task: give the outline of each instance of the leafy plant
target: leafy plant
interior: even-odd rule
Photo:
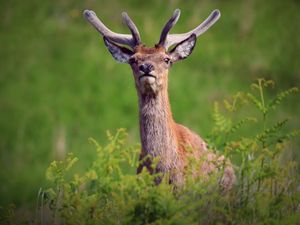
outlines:
[[[159,186],[154,185],[155,176],[151,175],[145,170],[140,174],[135,173],[138,163],[139,145],[127,147],[126,140],[127,135],[125,129],[120,129],[113,135],[107,132],[108,144],[103,146],[93,139],[89,140],[96,148],[97,156],[84,173],[75,173],[76,165],[80,160],[70,153],[65,161],[52,161],[46,172],[46,177],[51,185],[46,189],[39,191],[37,215],[32,223],[37,224],[153,224],[271,224],[296,224],[300,221],[299,209],[300,205],[299,176],[296,163],[290,159],[284,161],[282,157],[288,150],[286,146],[289,140],[298,135],[299,131],[287,131],[286,127],[288,120],[270,121],[269,116],[272,110],[276,110],[283,99],[299,90],[295,88],[291,88],[276,95],[273,99],[269,100],[265,97],[265,88],[274,87],[274,82],[261,79],[251,85],[251,92],[240,92],[222,103],[215,103],[213,113],[214,125],[207,141],[212,151],[219,151],[231,160],[235,168],[237,179],[235,186],[229,191],[225,193],[221,192],[218,183],[222,170],[213,174],[207,180],[200,177],[195,177],[187,170],[186,184],[181,188],[175,188],[169,184],[166,177]],[[236,118],[239,110],[253,106],[259,114],[240,118]],[[240,130],[254,123],[257,128],[257,132],[245,137]],[[11,225],[14,210],[10,209],[1,219]],[[191,159],[191,171],[199,166],[195,160]]]
[[[230,117],[227,117],[220,112],[218,103],[215,103],[213,118],[215,122],[215,126],[208,139],[212,148],[222,150],[225,155],[233,157],[237,156],[238,160],[235,160],[238,180],[234,196],[236,199],[235,205],[239,207],[235,215],[244,219],[246,223],[263,223],[270,224],[275,222],[279,224],[285,224],[287,219],[291,223],[295,223],[300,218],[296,214],[295,210],[299,204],[299,190],[297,193],[297,188],[299,185],[299,177],[296,162],[291,160],[283,162],[281,158],[287,149],[285,144],[292,138],[299,135],[299,130],[287,132],[285,129],[288,120],[286,119],[267,125],[271,111],[276,109],[281,102],[292,93],[298,92],[298,88],[291,88],[285,91],[280,92],[272,99],[268,101],[265,97],[265,88],[274,87],[274,82],[269,80],[259,79],[251,85],[252,92],[240,92],[232,97],[231,101],[224,100],[224,108],[231,112],[236,112],[238,108],[247,106],[256,108],[259,114],[253,117],[246,117],[234,123]],[[249,122],[255,122],[257,127],[257,132],[250,136],[234,135],[240,128]]]

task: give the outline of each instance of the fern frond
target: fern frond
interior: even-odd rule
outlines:
[[[253,117],[247,117],[243,119],[242,119],[236,123],[236,124],[232,126],[228,132],[229,133],[233,133],[237,131],[241,126],[248,122],[257,122],[257,119]]]
[[[300,130],[293,130],[295,131],[288,132],[288,133],[284,135],[279,137],[278,140],[279,143],[281,143],[285,141],[290,140],[295,137],[300,135]]]
[[[236,112],[239,107],[244,105],[248,103],[248,101],[247,97],[244,92],[236,92],[238,93],[234,94],[230,100],[225,99],[223,102],[224,104],[225,109],[230,112]]]
[[[294,87],[292,88],[291,88],[287,90],[281,92],[277,94],[275,98],[273,100],[272,99],[268,105],[268,109],[269,108],[275,109],[284,99],[290,95],[299,91],[299,88],[295,87]]]
[[[265,140],[266,138],[271,137],[275,135],[284,127],[288,120],[289,119],[284,119],[284,120],[277,122],[273,127],[266,129],[260,134],[257,135],[256,138],[261,141],[261,140]]]
[[[221,132],[228,132],[230,130],[232,122],[231,119],[227,118],[223,115],[220,113],[219,106],[218,102],[215,102],[214,105],[213,115],[214,127],[214,131]]]
[[[247,97],[249,98],[250,102],[252,102],[261,112],[265,113],[267,110],[263,105],[255,96],[250,93],[247,93]]]
[[[267,87],[271,86],[273,89],[275,86],[275,82],[272,80],[267,80],[263,79],[262,85],[265,87]]]
[[[257,78],[257,83],[252,83],[250,87],[253,89],[256,89],[260,91],[262,87],[267,87],[271,86],[273,89],[275,86],[275,82],[272,80],[267,80],[263,78],[259,78],[258,80]]]

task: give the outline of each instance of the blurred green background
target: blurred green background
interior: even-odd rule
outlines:
[[[93,137],[101,143],[106,139],[105,131],[123,127],[128,129],[130,143],[139,142],[137,97],[130,68],[126,65],[116,63],[105,48],[101,37],[82,16],[83,9],[93,9],[106,25],[117,32],[129,33],[127,29],[122,23],[121,12],[127,11],[139,28],[143,41],[149,46],[153,46],[158,40],[161,29],[176,7],[181,9],[181,18],[171,32],[185,32],[193,28],[205,19],[213,9],[218,8],[222,14],[221,19],[206,33],[198,39],[197,46],[189,59],[174,65],[170,72],[169,94],[175,119],[193,129],[205,137],[211,128],[211,114],[213,102],[229,96],[240,90],[249,90],[249,85],[257,78],[263,77],[274,80],[277,84],[276,90],[284,89],[294,86],[300,86],[300,31],[300,2],[295,0],[261,0],[238,1],[230,0],[191,1],[175,0],[162,1],[112,0],[53,0],[1,1],[0,6],[0,146],[0,206],[13,202],[18,206],[34,205],[39,188],[46,185],[44,177],[45,169],[53,159],[63,159],[67,152],[74,152],[81,160],[85,168],[95,154],[93,146],[89,144],[88,138]],[[275,118],[291,118],[290,128],[299,128],[300,122],[299,94],[287,100]],[[299,141],[294,144],[293,149],[297,150],[300,146]],[[295,157],[300,157],[296,151]]]

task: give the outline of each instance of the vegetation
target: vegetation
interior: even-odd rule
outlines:
[[[122,0],[81,1],[77,0],[49,1],[28,0],[23,2],[13,0],[0,2],[0,133],[0,203],[9,218],[17,217],[21,214],[31,214],[36,205],[38,191],[45,192],[55,181],[45,180],[45,171],[52,160],[65,161],[69,152],[73,152],[79,160],[67,173],[65,183],[71,182],[74,174],[84,174],[91,168],[91,162],[98,157],[88,139],[93,136],[99,143],[105,143],[105,130],[116,130],[120,127],[126,127],[128,135],[127,144],[122,149],[135,145],[139,140],[137,108],[137,99],[130,69],[125,65],[116,64],[107,51],[97,33],[82,17],[82,10],[87,8],[95,10],[101,19],[115,31],[128,32],[121,22],[121,12],[126,11],[135,20],[146,45],[153,45],[158,39],[161,27],[176,7],[182,10],[181,18],[172,32],[181,32],[191,29],[203,19],[215,8],[220,9],[222,16],[216,25],[198,39],[196,48],[188,60],[175,64],[170,72],[169,93],[174,116],[177,121],[191,128],[209,141],[211,148],[225,153],[231,157],[237,171],[244,171],[243,180],[244,190],[238,186],[235,190],[242,190],[248,206],[255,203],[245,195],[248,186],[251,195],[260,169],[252,173],[252,162],[258,164],[262,162],[262,176],[259,190],[264,189],[266,184],[276,182],[266,181],[264,176],[271,176],[266,169],[278,159],[286,166],[292,161],[300,162],[299,148],[300,144],[299,138],[284,142],[294,134],[288,131],[300,128],[300,115],[299,93],[292,95],[278,107],[273,101],[274,110],[266,102],[259,105],[260,95],[256,99],[241,92],[230,99],[231,94],[241,90],[248,90],[248,84],[260,77],[276,81],[277,87],[264,90],[264,99],[271,99],[279,89],[289,89],[294,86],[299,86],[299,70],[300,34],[297,29],[300,18],[298,2],[294,0],[280,1],[269,0],[225,1],[169,0],[164,2],[157,0],[148,1]],[[133,167],[123,162],[121,168],[123,174],[134,175]],[[248,107],[246,102],[256,104],[264,113],[266,118],[258,114],[255,107]],[[273,161],[271,152],[277,152]],[[267,145],[263,153],[258,150]],[[252,157],[249,151],[258,154]],[[214,117],[210,110],[214,106]],[[283,92],[278,99],[287,95]],[[213,119],[217,125],[213,128]],[[16,206],[7,207],[11,203]],[[223,106],[229,111],[224,112]],[[236,201],[231,204],[236,207]],[[223,97],[228,101],[222,102]],[[262,132],[269,128],[267,133]]]
[[[280,92],[271,101],[264,98],[264,89],[275,83],[260,78],[257,83],[252,84],[253,91],[234,95],[232,99],[224,101],[223,107],[230,113],[226,116],[221,111],[217,102],[213,111],[214,127],[210,136],[211,148],[216,148],[231,159],[236,156],[240,159],[235,161],[236,174],[238,179],[234,187],[227,192],[221,191],[218,181],[222,173],[222,168],[211,175],[209,180],[200,177],[196,178],[192,175],[192,170],[201,166],[194,159],[190,160],[186,173],[187,177],[184,187],[175,188],[168,183],[167,175],[161,185],[155,186],[154,177],[145,170],[139,175],[134,174],[138,163],[138,154],[140,146],[126,146],[127,135],[124,129],[119,129],[114,136],[108,131],[108,144],[102,148],[94,139],[90,139],[97,152],[97,157],[84,172],[77,173],[73,170],[79,159],[70,153],[65,161],[52,161],[46,172],[46,177],[50,182],[50,186],[39,191],[37,202],[37,212],[31,224],[281,224],[297,224],[299,220],[300,194],[299,189],[300,181],[296,162],[291,159],[281,160],[285,155],[287,142],[300,133],[300,130],[284,131],[287,120],[279,121],[267,126],[268,117],[270,110],[276,110],[281,101],[292,93],[297,92],[299,88],[293,88]],[[259,116],[245,117],[236,122],[230,115],[243,107],[255,108],[259,112]],[[238,132],[250,122],[258,123],[256,132],[249,136],[232,137],[234,133]],[[9,224],[18,223],[10,208],[1,219]]]

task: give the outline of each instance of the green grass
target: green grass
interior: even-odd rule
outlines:
[[[96,150],[94,158],[88,167],[79,169],[81,159],[69,153],[66,159],[53,161],[46,170],[46,178],[50,183],[39,190],[36,200],[36,208],[35,213],[31,212],[25,213],[11,206],[0,208],[0,222],[7,224],[139,224],[248,224],[297,224],[300,218],[299,211],[300,202],[299,183],[299,174],[297,170],[297,163],[290,155],[289,142],[300,134],[300,130],[288,130],[286,119],[279,121],[268,119],[271,113],[279,110],[282,103],[288,97],[298,92],[300,88],[291,88],[277,93],[275,97],[270,99],[265,96],[266,90],[275,84],[272,80],[258,79],[251,87],[251,91],[239,92],[230,99],[225,99],[223,103],[219,102],[214,102],[212,129],[207,139],[209,149],[219,155],[222,154],[233,162],[236,178],[234,185],[229,189],[219,185],[220,179],[224,173],[224,164],[217,159],[209,162],[214,163],[216,170],[209,173],[209,180],[202,176],[195,176],[195,172],[207,162],[204,155],[198,160],[192,153],[183,172],[185,176],[184,185],[175,187],[169,184],[169,173],[151,175],[144,169],[138,176],[135,171],[138,165],[138,154],[140,150],[140,145],[127,145],[127,139],[128,135],[124,129],[118,129],[116,133],[107,132],[108,143],[103,145],[91,138],[89,140]],[[251,133],[245,134],[242,130],[252,124],[256,124]],[[252,112],[251,117],[239,113],[243,108]],[[156,176],[162,176],[161,185],[155,185],[154,181]],[[152,160],[154,168],[159,158]]]
[[[214,102],[241,90],[249,90],[249,84],[258,77],[270,78],[276,81],[279,89],[285,89],[292,86],[299,86],[300,68],[299,62],[300,42],[300,34],[297,28],[300,20],[299,3],[293,0],[287,1],[197,1],[136,1],[132,0],[116,1],[44,1],[30,0],[25,3],[13,0],[0,2],[0,140],[0,197],[0,206],[13,202],[18,206],[34,205],[38,189],[46,185],[44,176],[47,166],[55,157],[55,145],[60,128],[65,131],[66,151],[75,153],[82,161],[82,168],[87,167],[94,156],[93,149],[88,142],[88,137],[93,137],[102,142],[105,138],[105,131],[124,127],[128,129],[130,143],[139,142],[137,108],[137,99],[130,69],[127,65],[117,64],[111,57],[105,48],[101,38],[96,32],[82,17],[82,10],[88,8],[93,9],[108,26],[117,31],[128,32],[121,22],[121,11],[127,11],[137,25],[146,44],[152,45],[157,41],[162,27],[175,8],[180,8],[183,13],[173,32],[182,32],[191,29],[208,16],[214,8],[219,8],[222,14],[220,21],[204,35],[198,39],[197,46],[190,58],[177,64],[171,69],[169,91],[174,116],[177,121],[192,128],[203,136],[207,136],[211,128],[211,114]],[[299,93],[284,104],[281,110],[270,116],[275,119],[290,117],[293,122],[289,124],[290,128],[299,128],[300,121],[298,116],[300,112]],[[293,144],[293,149],[298,149],[300,145],[298,141]],[[300,157],[299,153],[295,153],[299,162]],[[272,89],[267,95],[274,95]],[[244,132],[252,133],[251,129]]]

